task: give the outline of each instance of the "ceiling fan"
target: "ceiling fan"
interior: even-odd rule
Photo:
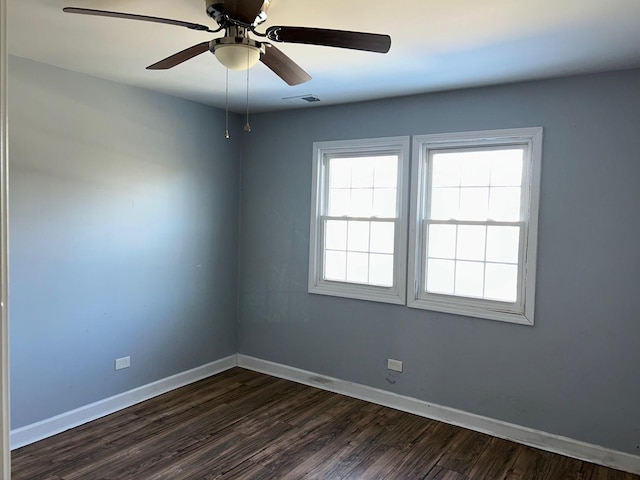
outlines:
[[[269,68],[289,85],[296,85],[309,81],[311,76],[270,42],[296,43],[326,46],[383,53],[389,52],[392,39],[387,35],[327,29],[287,26],[272,26],[267,28],[265,33],[256,32],[256,27],[265,21],[270,0],[205,0],[206,12],[217,24],[219,28],[212,30],[204,25],[159,17],[73,7],[67,7],[62,10],[69,13],[120,18],[168,24],[211,33],[215,33],[224,30],[224,36],[194,45],[147,67],[151,71],[171,68],[210,50],[222,64],[228,68],[238,70],[247,70],[260,61]],[[269,41],[258,41],[249,37],[250,33]]]

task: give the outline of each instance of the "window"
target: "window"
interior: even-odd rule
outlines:
[[[542,133],[542,128],[521,129],[420,136],[414,137],[412,180],[412,216],[410,229],[409,282],[413,286],[406,303],[412,307],[526,324],[533,324],[537,222]]]
[[[409,136],[377,139],[314,143],[314,152],[309,281],[309,292],[392,303],[404,304],[406,293],[406,244],[408,193],[408,166]]]

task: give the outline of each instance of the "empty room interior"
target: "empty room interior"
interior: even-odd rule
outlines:
[[[6,103],[8,107],[9,381],[12,478],[37,480],[104,479],[358,478],[497,479],[640,479],[640,4],[634,0],[566,2],[459,1],[344,2],[153,0],[7,1]],[[194,44],[171,68],[152,63]],[[240,48],[239,67],[222,53]],[[116,11],[147,18],[117,18]]]

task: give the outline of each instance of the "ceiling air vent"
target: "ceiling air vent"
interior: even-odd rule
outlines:
[[[310,103],[316,103],[321,101],[320,98],[312,94],[303,95],[291,97],[286,97],[282,99],[288,102],[299,105],[302,105]]]

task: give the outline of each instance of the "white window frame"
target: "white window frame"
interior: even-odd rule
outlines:
[[[407,238],[410,136],[369,139],[317,142],[313,143],[313,173],[311,207],[309,269],[308,289],[309,293],[319,294],[358,299],[404,305],[406,301],[406,260]],[[397,191],[396,203],[398,212],[396,223],[394,243],[394,275],[392,287],[385,287],[327,280],[323,279],[323,220],[327,203],[326,194],[327,187],[326,168],[327,159],[336,156],[384,155],[385,154],[398,154]]]
[[[542,141],[542,127],[511,129],[414,136],[413,141],[412,190],[409,241],[409,252],[408,281],[411,287],[407,293],[407,305],[411,307],[533,326],[534,320],[538,211],[539,206]],[[428,293],[424,287],[426,275],[424,244],[426,240],[424,226],[428,212],[427,200],[430,192],[429,154],[431,150],[500,146],[525,146],[521,204],[522,232],[518,266],[518,298],[515,303],[502,302],[459,296]]]

